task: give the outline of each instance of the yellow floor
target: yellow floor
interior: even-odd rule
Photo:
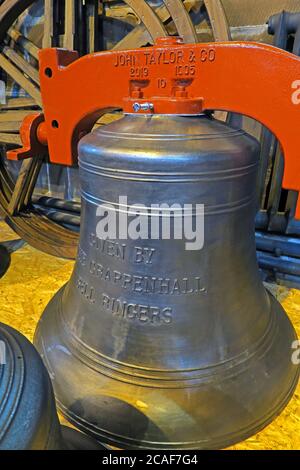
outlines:
[[[0,321],[6,323],[19,330],[32,341],[36,325],[46,305],[58,289],[69,279],[73,266],[73,262],[53,257],[45,254],[25,245],[25,246],[13,254],[10,269],[0,281],[0,296],[1,302]],[[280,416],[270,425],[261,432],[246,441],[232,447],[237,450],[281,449],[292,450],[300,449],[300,382],[294,397]],[[292,321],[300,339],[300,291],[287,289],[280,287],[273,287],[272,291],[281,302]],[[0,241],[18,238],[4,223],[0,222]]]

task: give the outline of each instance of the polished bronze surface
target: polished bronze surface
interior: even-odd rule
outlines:
[[[73,268],[73,262],[53,257],[39,251],[28,245],[12,254],[12,260],[10,269],[0,281],[0,288],[2,304],[0,320],[20,330],[28,339],[32,340],[36,324],[43,310],[52,296],[69,278]],[[242,442],[230,447],[230,450],[262,450],[266,449],[291,450],[299,449],[300,445],[300,382],[290,402],[280,415],[270,424],[260,432]],[[295,289],[288,289],[282,286],[267,284],[267,287],[282,305],[293,323],[298,334],[300,337],[300,291]],[[0,222],[0,242],[15,239],[15,235],[4,222]],[[62,422],[66,421],[61,417]]]
[[[287,404],[297,384],[299,369],[291,360],[296,333],[280,305],[263,287],[256,263],[254,235],[255,187],[258,159],[258,144],[252,137],[205,116],[194,117],[172,116],[128,116],[117,122],[96,131],[81,141],[80,150],[83,213],[78,260],[70,281],[50,302],[38,327],[35,342],[51,374],[59,407],[66,417],[82,429],[113,445],[128,448],[221,448],[242,440],[266,426]],[[155,203],[205,204],[205,242],[202,251],[185,251],[185,240],[128,240],[102,241],[95,234],[97,222],[96,209],[101,202],[111,202],[120,212],[129,209],[118,205],[120,195],[127,195],[128,204],[139,203],[148,206]],[[144,254],[152,251],[152,258],[139,257],[140,249]]]

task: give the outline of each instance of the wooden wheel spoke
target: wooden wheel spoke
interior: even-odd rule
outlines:
[[[0,122],[0,133],[7,132],[12,133],[17,132],[21,129],[20,128],[21,123],[16,121],[8,121],[4,122]]]
[[[144,23],[140,23],[130,32],[113,47],[113,50],[119,50],[132,49],[137,47],[141,47],[146,44],[153,42],[153,38],[149,31]],[[155,13],[159,19],[162,24],[170,19],[170,14],[165,6],[161,5],[156,9]],[[163,36],[166,36],[168,33],[164,32]]]
[[[43,48],[48,48],[53,46],[54,30],[54,4],[53,0],[44,0],[44,29],[43,40],[42,44]]]
[[[34,112],[34,111],[31,112],[27,110],[12,110],[10,111],[1,111],[0,114],[0,124],[4,122],[12,122],[10,121],[22,122],[25,117],[29,114],[35,113]]]
[[[40,83],[39,74],[36,68],[35,68],[26,61],[23,57],[19,55],[16,51],[9,47],[4,47],[2,51],[5,56],[18,68],[26,75],[37,85],[39,86]]]
[[[26,38],[16,29],[12,27],[8,30],[8,34],[9,36],[14,42],[17,46],[20,46],[27,52],[35,59],[38,60],[39,49],[36,45]]]
[[[1,113],[4,110],[22,109],[36,107],[36,105],[35,101],[31,98],[24,97],[20,97],[18,98],[12,98],[8,99],[6,104],[4,104],[0,105],[0,107]]]
[[[14,190],[11,197],[7,210],[10,215],[14,215],[18,213],[25,207],[29,204],[40,170],[44,158],[38,157],[30,158],[23,161],[15,186]]]
[[[194,6],[195,2],[188,0],[183,2],[180,0],[164,0],[164,4],[156,8],[155,13],[156,16],[164,27],[164,34],[160,34],[165,37],[168,33],[166,29],[170,29],[165,24],[171,20],[171,24],[174,22],[178,34],[182,36],[185,42],[197,42],[197,33],[188,13]],[[130,49],[143,46],[145,44],[153,42],[153,37],[145,24],[143,23],[138,25],[112,48],[115,50],[121,50]]]
[[[124,0],[132,9],[142,21],[144,25],[149,32],[154,42],[158,37],[167,36],[167,32],[162,22],[155,12],[145,1],[137,0]]]
[[[138,25],[112,48],[115,50],[119,50],[130,49],[143,46],[145,44],[154,42],[157,37],[169,35],[163,23],[170,18],[170,14],[165,6],[160,6],[154,12],[149,5],[144,2],[140,2],[137,0],[125,0],[125,3],[128,4],[138,17],[142,19],[142,23]]]
[[[224,9],[221,0],[204,0],[204,2],[208,16],[210,19],[211,28],[212,28],[214,36],[216,42],[223,41],[231,39],[231,35],[229,25],[227,21]]]
[[[76,28],[75,29],[76,23],[76,7],[77,2],[73,0],[65,0],[65,31],[63,43],[63,47],[67,49],[72,50],[74,49],[75,38]]]
[[[22,144],[20,136],[18,134],[14,134],[4,133],[0,132],[0,141],[2,144],[13,145],[21,146]]]
[[[80,55],[95,52],[98,48],[98,32],[99,24],[98,20],[99,14],[99,0],[85,0],[84,2],[77,0],[65,0],[65,20],[63,42],[63,47],[69,49],[79,51]]]
[[[0,115],[0,136],[1,134],[0,143],[11,143],[7,141],[7,135],[4,135],[4,133],[10,133],[19,132],[20,127],[23,120],[27,115],[35,112],[36,111],[24,110],[1,110]],[[16,141],[13,139],[12,143],[18,142],[17,143],[21,142],[20,138],[17,134],[18,140]]]
[[[181,0],[163,0],[163,1],[167,8],[170,14],[177,29],[178,35],[182,37],[185,43],[197,43],[197,36],[196,31],[189,15]]]
[[[22,146],[22,142],[19,133],[19,131],[23,118],[29,114],[28,111],[17,111],[13,112],[7,111],[0,111],[0,143],[5,144],[11,146]],[[3,105],[0,109],[5,109],[5,106],[10,106],[9,105]]]
[[[150,44],[152,41],[152,39],[149,33],[143,24],[137,26],[130,32],[111,49],[116,50],[121,50],[132,49],[136,47],[141,47],[149,42]]]
[[[98,20],[98,0],[86,0],[86,7],[87,29],[87,48],[90,53],[94,53],[97,49],[98,39],[99,34],[98,25],[99,27]]]
[[[0,53],[0,65],[7,74],[13,78],[13,80],[19,84],[35,101],[41,108],[42,104],[41,94],[39,88],[17,68],[3,53]]]

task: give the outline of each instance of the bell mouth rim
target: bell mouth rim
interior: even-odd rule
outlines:
[[[281,414],[292,398],[299,381],[300,375],[300,370],[298,366],[297,373],[288,391],[284,396],[284,398],[265,415],[250,425],[237,431],[227,434],[222,437],[211,440],[202,440],[190,442],[156,442],[136,440],[116,435],[101,429],[75,414],[69,411],[60,401],[56,396],[56,402],[59,410],[68,421],[89,435],[104,443],[115,447],[120,445],[120,449],[141,449],[158,450],[163,449],[167,450],[178,449],[189,449],[212,450],[225,449],[230,446],[234,445],[241,442],[258,433],[270,424],[275,418]]]
[[[166,432],[163,437],[153,440],[153,433],[140,436],[131,432],[127,433],[127,428],[120,431],[101,397],[111,396],[111,398],[121,401],[126,408],[122,408],[125,420],[127,415],[126,404],[134,406],[130,400],[124,400],[124,390],[127,396],[136,397],[137,390],[141,390],[142,386],[133,384],[128,388],[128,384],[105,375],[83,363],[81,359],[60,349],[55,351],[51,346],[55,337],[55,344],[63,344],[66,350],[68,346],[63,340],[63,329],[57,311],[57,299],[50,303],[35,337],[35,344],[44,357],[44,361],[49,370],[56,374],[53,377],[58,407],[67,420],[100,441],[113,446],[125,449],[214,449],[225,448],[244,440],[265,427],[281,412],[291,398],[299,380],[300,367],[292,364],[290,354],[290,344],[297,334],[283,308],[270,293],[277,325],[272,343],[265,354],[259,355],[263,367],[257,368],[257,356],[252,359],[250,369],[233,378],[221,377],[218,384],[208,383],[205,388],[205,382],[192,390],[188,383],[184,389],[179,390],[169,389],[167,393],[171,401],[180,399],[185,400],[191,397],[193,409],[203,405],[203,399],[209,394],[216,392],[212,399],[209,416],[202,416],[200,407],[199,413],[195,415],[195,429],[189,434],[190,440],[183,441],[185,436],[182,432],[189,424],[190,420],[183,420],[181,425],[170,433],[167,420],[168,410],[160,416],[141,412],[155,425]],[[98,421],[89,419],[88,402],[79,404],[87,409],[81,417],[73,404],[85,396],[97,377],[97,388],[103,391],[93,405],[97,409]],[[65,372],[70,366],[77,368],[81,385],[86,380],[84,388],[67,394],[63,391],[75,386],[72,380],[66,379]],[[149,391],[145,396],[145,401],[151,409],[165,392],[164,387],[156,388],[149,386]],[[218,433],[207,433],[201,424],[209,422],[219,431],[220,415],[225,424]],[[104,394],[107,380],[121,388],[117,395]],[[259,390],[253,385],[253,374],[266,381]],[[238,389],[235,381],[240,379],[243,392],[242,399],[238,399]],[[175,419],[182,419],[187,414],[178,412]],[[278,363],[279,354],[284,358]],[[222,406],[227,402],[228,406],[222,410]],[[107,418],[113,421],[111,426]],[[226,401],[229,395],[231,402]],[[279,341],[283,334],[285,338]],[[123,433],[118,436],[118,431]],[[147,389],[147,383],[143,388]]]
[[[85,434],[77,429],[75,429],[69,426],[61,424],[61,430],[63,446],[63,450],[106,450],[106,447],[100,443],[90,436]]]
[[[116,380],[138,386],[143,386],[155,389],[167,389],[172,390],[190,388],[196,388],[200,386],[204,383],[214,383],[217,376],[219,383],[220,376],[225,380],[240,374],[246,373],[248,369],[252,367],[252,361],[257,357],[267,354],[273,343],[274,337],[276,334],[278,325],[277,321],[278,315],[272,307],[276,301],[270,292],[266,291],[268,298],[270,302],[269,306],[270,312],[269,320],[263,335],[245,351],[222,362],[210,365],[200,368],[197,367],[188,369],[162,369],[133,365],[120,361],[111,358],[90,347],[76,336],[68,327],[67,323],[62,311],[62,299],[64,290],[66,286],[63,286],[57,293],[53,299],[57,307],[55,312],[56,318],[56,322],[61,325],[60,334],[64,342],[73,356],[87,367],[92,369],[103,375]],[[296,339],[296,334],[294,330],[294,339]],[[44,353],[43,355],[46,362],[47,360]]]
[[[237,375],[245,373],[252,367],[252,363],[256,358],[268,353],[273,346],[274,338],[278,332],[278,324],[279,314],[276,309],[277,301],[267,289],[266,294],[269,301],[269,320],[263,335],[253,344],[246,351],[223,362],[200,368],[193,368],[181,370],[177,369],[160,369],[134,365],[113,359],[88,346],[75,335],[68,327],[62,311],[62,297],[67,284],[59,290],[51,301],[56,306],[55,317],[55,322],[61,326],[60,335],[65,345],[76,360],[81,362],[86,368],[91,369],[111,379],[137,386],[149,387],[153,389],[167,389],[172,390],[198,387],[205,383],[214,383],[216,377],[226,380]],[[44,361],[48,370],[52,369],[43,350],[42,352]],[[297,335],[292,324],[290,322],[293,333],[293,339],[297,339]],[[279,304],[285,315],[288,318],[285,312]]]

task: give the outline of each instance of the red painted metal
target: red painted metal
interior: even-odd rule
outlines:
[[[32,157],[36,155],[42,155],[47,154],[47,146],[46,128],[45,130],[46,125],[43,114],[39,113],[35,113],[29,115],[25,117],[20,128],[20,135],[23,147],[12,150],[7,152],[7,158],[11,160],[21,160]]]
[[[273,132],[281,143],[285,159],[284,188],[300,191],[300,134],[299,130],[300,114],[300,58],[272,46],[248,42],[209,43],[184,45],[179,38],[160,38],[154,47],[125,51],[114,51],[91,54],[78,59],[77,53],[59,49],[45,49],[40,52],[40,78],[50,162],[73,166],[77,161],[77,145],[82,133],[89,132],[98,118],[107,111],[119,108],[132,113],[134,103],[152,103],[148,111],[139,112],[173,114],[195,114],[208,110],[225,110],[247,115],[261,122]],[[300,218],[300,199],[295,217]]]

